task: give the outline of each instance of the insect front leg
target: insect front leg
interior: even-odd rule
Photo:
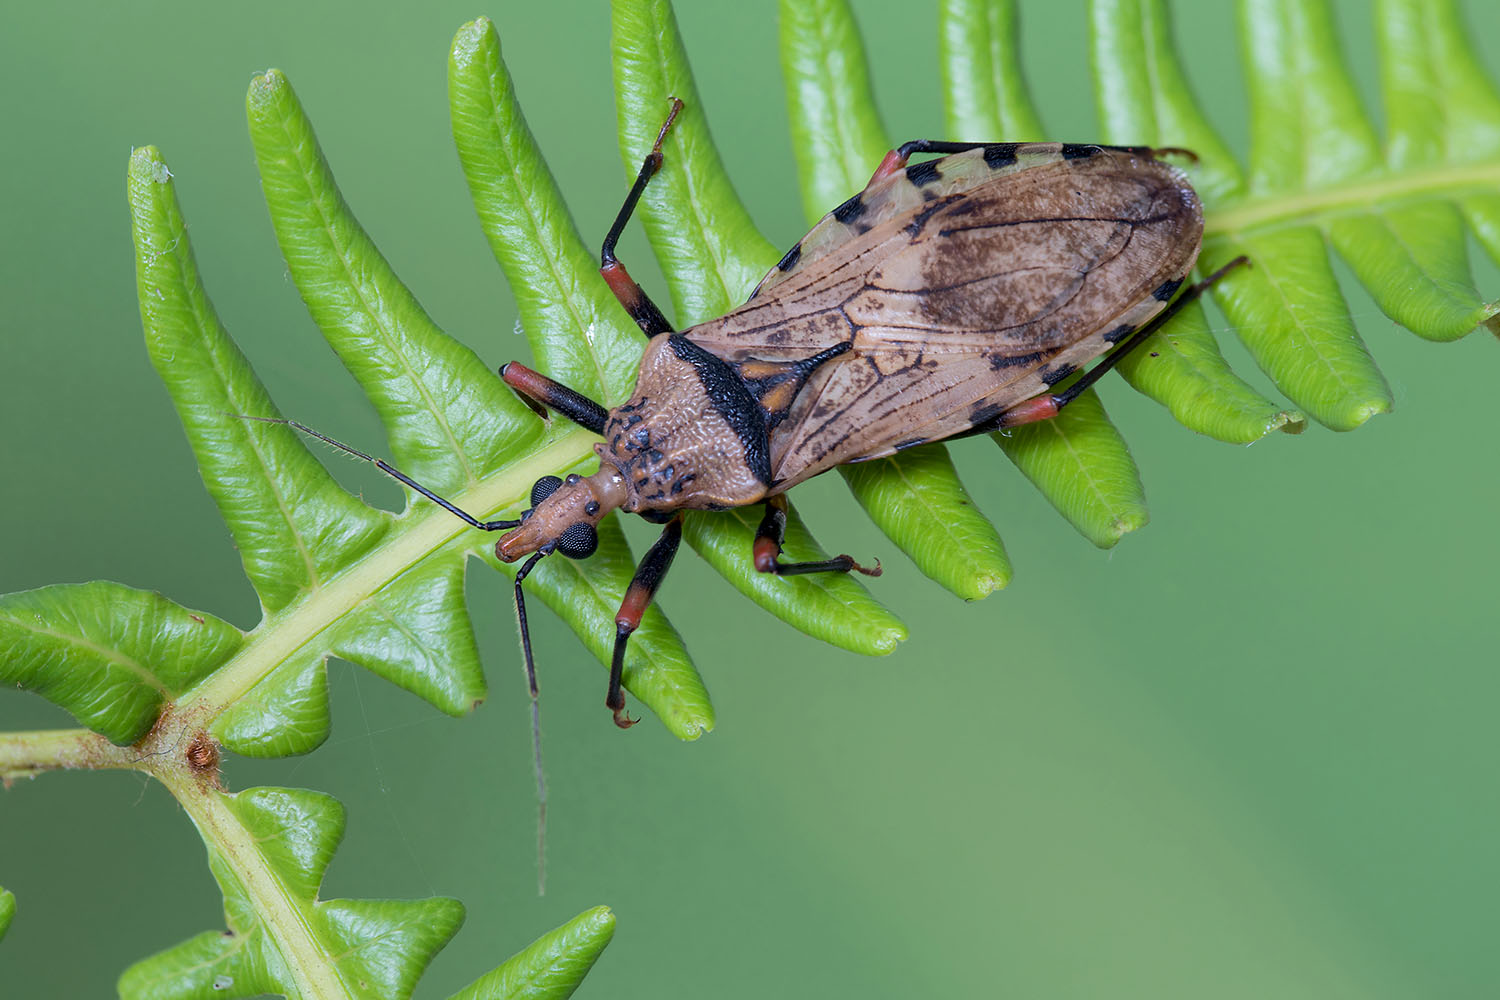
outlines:
[[[615,255],[615,247],[649,181],[661,167],[663,161],[662,144],[675,119],[684,106],[681,100],[672,97],[672,107],[660,130],[652,149],[645,158],[637,177],[602,245],[600,272],[616,297],[648,338],[664,332],[672,332],[673,328],[659,309],[631,277]]]
[[[879,561],[871,569],[858,564],[846,553],[827,560],[795,563],[780,563],[788,506],[785,496],[779,494],[766,499],[766,512],[757,530],[753,550],[756,571],[785,576],[827,572],[857,572],[870,576],[880,576],[882,571]]]
[[[637,628],[672,562],[681,541],[682,519],[680,515],[668,521],[662,533],[641,561],[627,590],[616,618],[617,633],[613,655],[606,704],[613,712],[615,723],[621,728],[628,728],[637,722],[626,714],[622,682],[624,657],[629,638]]]
[[[510,362],[498,369],[500,376],[522,399],[534,408],[541,407],[540,415],[545,418],[547,409],[558,412],[571,421],[597,434],[601,434],[608,414],[603,406],[572,389],[540,374],[517,362]]]

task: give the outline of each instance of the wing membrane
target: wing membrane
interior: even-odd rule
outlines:
[[[743,307],[685,334],[729,362],[801,358],[848,340],[854,349],[820,369],[799,395],[771,439],[773,472],[781,489],[843,462],[879,457],[904,447],[961,433],[1047,388],[1159,312],[1195,261],[1203,227],[1198,201],[1180,172],[1141,153],[1034,144],[1017,148],[1016,160],[995,166],[994,146],[945,157],[916,176],[901,171],[870,186],[858,197],[859,212],[842,206],[812,229],[791,267],[777,266]]]

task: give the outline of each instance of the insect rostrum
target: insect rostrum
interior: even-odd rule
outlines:
[[[520,584],[541,558],[555,552],[577,559],[594,553],[599,520],[617,508],[666,526],[637,569],[620,608],[607,700],[618,726],[629,727],[620,683],[626,648],[681,542],[681,512],[765,504],[754,546],[756,570],[783,575],[823,572],[880,573],[844,555],[813,563],[780,562],[788,489],[837,465],[874,459],[917,445],[1050,418],[1224,271],[1177,294],[1197,259],[1203,226],[1200,202],[1182,173],[1158,157],[1178,150],[1051,143],[909,142],[888,154],[864,189],[833,210],[781,259],[742,306],[721,317],[677,333],[613,254],[615,246],[648,182],[663,164],[663,144],[682,105],[676,101],[602,246],[600,273],[648,339],[631,398],[612,410],[514,361],[500,368],[502,379],[523,397],[600,435],[599,470],[590,476],[543,477],[518,520],[480,521],[381,461],[375,464],[477,528],[506,531],[495,547],[502,562],[525,560],[515,578],[527,673],[536,688]],[[1104,360],[1057,394],[1051,388],[1111,350]],[[909,162],[916,153],[942,154],[938,159]]]

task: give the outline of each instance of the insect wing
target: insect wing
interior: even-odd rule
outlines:
[[[1158,313],[1193,266],[1201,240],[1202,216],[1197,198],[1179,171],[1142,153],[1105,148],[1029,144],[986,147],[915,165],[875,183],[820,222],[739,310],[686,334],[727,361],[799,357],[850,340],[854,349],[818,372],[798,397],[772,440],[773,472],[782,489],[838,464],[872,458],[965,432],[1054,384]]]

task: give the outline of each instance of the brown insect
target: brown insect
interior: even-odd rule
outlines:
[[[1052,418],[1181,307],[1218,279],[1228,267],[1177,295],[1197,259],[1203,226],[1200,202],[1182,172],[1158,158],[1182,150],[1050,143],[909,142],[887,154],[865,189],[834,209],[782,258],[739,309],[678,334],[616,258],[613,250],[644,189],[663,162],[662,145],[682,104],[677,100],[602,246],[601,274],[648,339],[632,398],[612,410],[513,361],[499,370],[505,382],[539,409],[545,407],[602,436],[599,470],[591,476],[542,477],[520,519],[481,521],[382,462],[342,445],[479,529],[508,531],[495,546],[501,561],[527,560],[516,574],[515,593],[528,675],[536,690],[521,584],[538,560],[553,552],[584,559],[597,548],[596,524],[617,508],[666,525],[641,562],[621,606],[606,703],[620,727],[631,726],[621,687],[624,652],[679,547],[683,511],[766,505],[752,552],[757,570],[781,575],[855,571],[878,576],[845,554],[820,562],[780,562],[788,489],[839,464],[871,460],[922,444]],[[1113,348],[1101,363],[1055,395],[1052,387]],[[946,155],[909,164],[915,153]]]

